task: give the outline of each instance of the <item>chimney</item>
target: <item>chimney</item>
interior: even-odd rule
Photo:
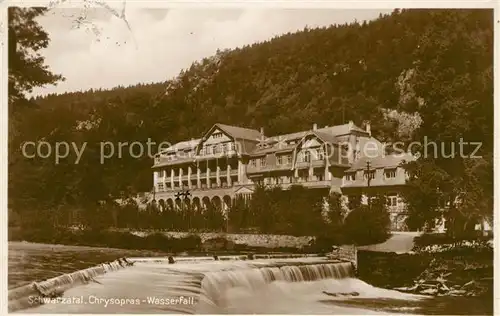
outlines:
[[[313,125],[313,131],[317,130],[317,125],[315,122]]]
[[[371,126],[369,121],[366,121],[365,126],[366,131],[371,137]]]
[[[354,126],[354,123],[351,119],[349,122],[349,130],[352,130]]]

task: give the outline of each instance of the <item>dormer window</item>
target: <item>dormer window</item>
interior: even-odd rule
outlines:
[[[255,168],[257,165],[257,160],[255,159],[251,159],[250,162],[250,166]]]
[[[375,177],[375,170],[371,170],[369,171],[365,171],[364,173],[364,177],[367,181],[368,179],[373,180]]]
[[[346,173],[346,180],[349,181],[355,181],[356,177],[356,173],[354,172],[348,172],[350,173]]]
[[[385,178],[388,179],[395,178],[396,176],[396,169],[388,169],[384,171]]]

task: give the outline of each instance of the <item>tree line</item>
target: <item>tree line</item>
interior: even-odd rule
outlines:
[[[272,234],[302,236],[312,236],[337,244],[351,243],[362,244],[381,242],[389,238],[390,222],[386,198],[382,196],[372,196],[370,205],[361,204],[361,196],[350,196],[349,206],[345,204],[340,193],[329,193],[329,189],[308,189],[297,184],[286,190],[279,186],[271,187],[258,186],[249,201],[237,196],[226,211],[212,203],[207,203],[203,208],[187,203],[177,207],[167,205],[163,207],[156,203],[150,203],[142,210],[134,199],[130,199],[124,203],[103,204],[90,211],[86,210],[79,212],[69,208],[62,208],[36,222],[28,221],[33,227],[26,227],[28,231],[39,230],[41,233],[70,227],[93,231],[97,233],[108,230],[123,229],[127,231],[144,230],[187,231],[193,233],[210,232]]]

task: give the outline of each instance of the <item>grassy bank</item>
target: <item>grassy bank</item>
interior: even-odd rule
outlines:
[[[241,243],[235,243],[227,239],[223,236],[217,237],[202,241],[198,234],[190,234],[179,237],[168,236],[160,232],[152,233],[139,236],[130,232],[102,230],[71,230],[62,229],[40,230],[31,230],[9,229],[9,241],[24,241],[40,243],[80,246],[102,247],[135,250],[146,250],[157,251],[176,254],[175,253],[189,252],[191,254],[213,252],[229,254],[246,253],[258,253],[281,252],[291,253],[322,252],[326,249],[331,249],[331,247],[314,243],[306,247],[279,247],[251,246]]]

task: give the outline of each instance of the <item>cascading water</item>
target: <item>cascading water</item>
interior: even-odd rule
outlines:
[[[279,267],[268,267],[217,272],[210,272],[206,274],[202,282],[202,286],[200,300],[197,311],[199,313],[221,313],[231,304],[228,300],[227,292],[232,289],[242,290],[248,293],[255,293],[264,288],[268,285],[273,282],[287,283],[292,282],[308,282],[329,279],[338,279],[349,278],[353,276],[353,268],[351,263],[332,263],[300,265],[286,265]]]
[[[24,306],[26,312],[43,313],[117,313],[208,314],[353,314],[365,314],[367,310],[331,304],[335,301],[348,300],[349,296],[370,297],[393,297],[402,293],[375,288],[359,280],[354,278],[351,263],[333,261],[326,258],[308,256],[288,258],[251,260],[242,256],[227,256],[216,259],[212,257],[193,257],[175,258],[175,264],[169,264],[168,258],[131,258],[134,264],[124,269],[118,269],[123,265],[119,262],[102,265],[38,283],[39,289],[38,293],[57,288],[64,288],[62,298],[82,298],[84,303],[58,304],[47,304],[36,306]],[[20,297],[14,298],[16,291],[9,293],[9,301],[21,301]],[[21,294],[25,295],[34,291],[33,286],[27,286]],[[164,303],[165,299],[180,299],[175,302]],[[69,285],[82,284],[83,286],[73,287]],[[134,300],[134,305],[126,300]]]

